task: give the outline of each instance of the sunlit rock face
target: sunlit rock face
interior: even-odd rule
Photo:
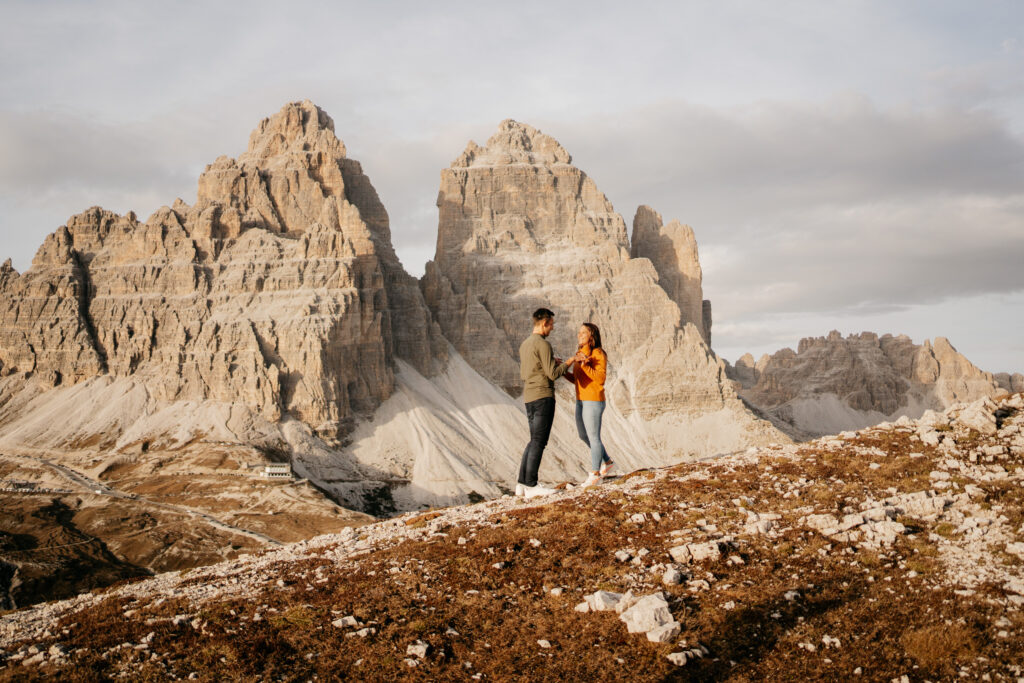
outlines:
[[[423,302],[416,281],[403,271],[391,245],[387,214],[357,162],[349,159],[328,115],[308,101],[290,104],[258,125],[240,158],[219,157],[200,177],[194,206],[179,200],[140,223],[133,213],[123,217],[96,207],[74,217],[45,240],[28,271],[20,275],[7,265],[0,272],[0,374],[29,373],[51,386],[75,382],[99,374],[140,377],[152,397],[166,401],[204,399],[244,404],[272,422],[286,416],[302,420],[325,438],[343,436],[356,416],[372,412],[393,390],[394,357],[401,357],[428,376],[443,368],[447,349]]]
[[[807,338],[800,341],[797,352],[787,348],[756,361],[747,353],[728,372],[737,382],[742,396],[760,409],[810,435],[818,435],[859,428],[904,415],[917,419],[927,410],[941,411],[956,403],[968,402],[1005,392],[1013,387],[1013,377],[1007,374],[1003,387],[997,377],[976,367],[943,337],[917,345],[906,335],[879,335],[868,332],[843,337],[839,332],[833,331],[825,337]]]
[[[544,305],[556,312],[556,328],[550,339],[558,355],[567,356],[575,352],[577,327],[585,320],[599,325],[614,370],[608,382],[609,401],[619,416],[633,424],[653,446],[668,454],[734,445],[782,435],[744,410],[724,372],[724,366],[708,347],[710,314],[705,315],[693,232],[674,222],[665,227],[656,212],[644,206],[635,224],[632,248],[624,221],[588,176],[572,164],[570,154],[552,138],[527,125],[507,119],[483,147],[472,142],[441,176],[437,249],[420,286],[446,337],[476,370],[515,396],[521,392],[517,347],[530,332],[532,311]],[[685,427],[695,420],[725,411],[735,418],[727,438],[716,425],[713,435]]]

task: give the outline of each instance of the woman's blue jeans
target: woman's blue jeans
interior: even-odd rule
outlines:
[[[591,448],[591,471],[596,472],[600,469],[602,461],[607,462],[611,461],[605,450],[601,440],[601,428],[602,418],[605,407],[605,401],[587,401],[577,400],[575,415],[579,438]]]

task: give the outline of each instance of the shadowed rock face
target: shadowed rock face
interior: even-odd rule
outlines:
[[[676,222],[664,227],[654,210],[643,208],[631,255],[625,222],[586,174],[571,164],[571,157],[555,140],[527,125],[507,119],[483,148],[473,142],[441,175],[437,251],[421,282],[424,294],[445,335],[475,369],[514,396],[522,392],[517,347],[530,332],[532,311],[543,305],[556,312],[556,328],[550,339],[558,356],[575,352],[577,326],[586,320],[598,324],[614,370],[608,385],[611,405],[624,417],[638,416],[642,422],[681,415],[692,416],[724,410],[735,411],[737,440],[755,439],[747,430],[782,438],[773,428],[754,426],[758,421],[742,408],[724,374],[724,366],[707,346],[704,308],[700,292],[700,272],[693,235]]]
[[[358,163],[347,158],[329,116],[309,102],[289,104],[257,127],[239,160],[220,157],[200,176],[195,206],[179,200],[140,223],[132,213],[123,217],[96,207],[74,217],[45,240],[28,272],[19,276],[7,263],[0,271],[0,374],[34,373],[50,385],[75,382],[102,373],[143,377],[150,395],[159,400],[209,399],[247,404],[272,422],[286,415],[300,419],[326,438],[342,436],[354,415],[369,413],[392,392],[394,355],[404,359],[428,376],[444,365],[444,343],[430,319],[415,280],[403,271],[391,246],[387,214]]]
[[[787,348],[755,361],[749,354],[739,359],[728,373],[741,387],[741,395],[759,408],[811,434],[819,434],[867,425],[884,418],[906,414],[916,418],[927,409],[944,410],[954,403],[971,401],[1000,393],[1002,389],[993,374],[977,369],[943,337],[916,346],[908,336],[878,335],[870,332],[844,337],[836,330],[827,336],[800,340],[797,352]],[[819,400],[823,397],[832,397],[843,405],[864,415],[866,421],[845,426],[829,423],[816,424],[812,418],[800,416],[798,403]]]

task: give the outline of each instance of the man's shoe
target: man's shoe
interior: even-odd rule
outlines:
[[[591,472],[585,482],[582,484],[583,488],[588,488],[596,485],[600,482],[602,477],[599,473],[595,472]]]
[[[538,485],[533,487],[524,487],[524,497],[527,499],[550,495],[558,492],[554,489],[547,488]]]
[[[603,463],[599,471],[601,477],[607,476],[614,466],[614,461],[608,461]]]
[[[515,496],[520,497],[524,496],[526,488],[523,484],[517,483],[515,490]]]

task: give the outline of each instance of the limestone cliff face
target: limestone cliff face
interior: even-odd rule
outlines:
[[[836,330],[827,336],[800,340],[797,351],[784,349],[770,356],[766,355],[755,363],[749,353],[739,359],[728,373],[741,387],[740,394],[757,407],[809,434],[822,434],[866,426],[885,419],[906,415],[917,418],[927,409],[942,411],[951,405],[1001,393],[1002,389],[994,376],[977,368],[942,337],[916,346],[908,336],[878,335],[870,332],[844,337]]]
[[[287,105],[252,132],[247,151],[236,160],[221,156],[200,176],[196,202],[192,207],[179,200],[144,221],[95,208],[73,217],[45,241],[28,272],[19,276],[7,263],[0,273],[0,374],[33,373],[51,385],[71,383],[102,373],[143,378],[150,395],[162,401],[207,399],[246,404],[273,422],[286,415],[301,420],[327,438],[342,435],[355,415],[372,411],[392,392],[394,357],[399,356],[428,376],[443,366],[445,346],[424,305],[416,281],[403,271],[391,246],[387,215],[358,163],[347,158],[329,117],[309,101]]]
[[[659,284],[680,309],[682,323],[690,323],[696,327],[709,348],[711,344],[711,302],[703,299],[701,270],[696,239],[692,228],[674,219],[665,225],[660,214],[648,206],[640,206],[634,216],[631,252],[632,258],[646,258],[652,262],[659,276]]]
[[[1024,392],[1024,374],[1018,373],[996,373],[994,376],[1000,387],[1011,393],[1017,393]]]
[[[734,441],[782,436],[744,410],[725,377],[724,366],[705,343],[703,302],[700,293],[700,273],[693,236],[675,223],[664,229],[653,210],[645,209],[634,239],[634,255],[649,254],[658,261],[632,255],[624,220],[586,174],[571,164],[571,156],[552,138],[527,125],[507,119],[483,147],[472,142],[441,176],[437,249],[420,285],[445,335],[474,368],[513,395],[520,393],[518,346],[531,331],[531,312],[542,305],[556,312],[556,329],[550,338],[557,355],[567,356],[575,352],[577,327],[586,320],[599,325],[613,369],[608,385],[609,401],[620,416],[639,419],[635,427],[642,432],[652,421],[670,422],[684,416],[689,419],[725,410],[735,411]],[[662,445],[671,438],[655,438]]]

